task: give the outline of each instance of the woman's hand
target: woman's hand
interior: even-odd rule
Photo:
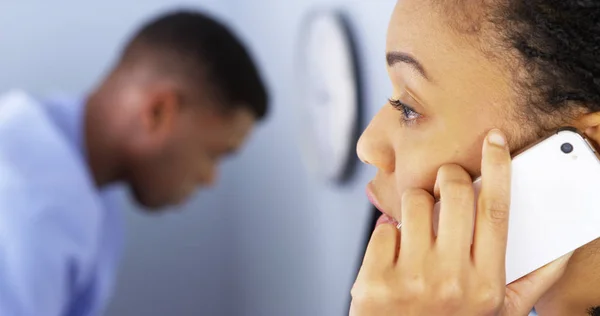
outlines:
[[[568,260],[568,255],[507,286],[505,282],[505,266],[510,198],[511,160],[504,136],[500,131],[491,131],[484,143],[482,165],[482,185],[475,213],[473,209],[475,201],[471,178],[465,170],[455,165],[446,165],[439,169],[434,193],[440,196],[441,206],[437,235],[433,231],[433,215],[434,197],[424,190],[411,190],[403,194],[401,210],[393,215],[402,219],[401,233],[392,224],[382,224],[375,229],[368,246],[360,272],[352,290],[351,316],[402,315],[461,315],[527,315],[537,301],[561,276]]]

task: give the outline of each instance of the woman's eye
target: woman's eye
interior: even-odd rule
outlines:
[[[417,119],[421,117],[421,115],[412,108],[398,100],[393,99],[389,99],[389,103],[397,110],[401,112],[402,116],[402,119],[404,123],[414,123]]]

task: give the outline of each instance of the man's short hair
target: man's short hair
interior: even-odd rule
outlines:
[[[161,74],[178,76],[190,84],[190,89],[209,89],[220,105],[225,110],[232,110],[243,108],[251,111],[257,119],[262,119],[267,113],[268,96],[266,88],[254,63],[249,53],[240,40],[223,24],[203,13],[194,11],[184,10],[169,13],[158,17],[144,25],[137,33],[125,48],[121,62],[125,64],[134,63],[149,58],[158,68]]]

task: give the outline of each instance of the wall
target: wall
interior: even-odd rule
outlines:
[[[234,315],[255,316],[324,316],[347,315],[350,289],[362,251],[369,212],[369,204],[364,193],[365,186],[375,171],[362,165],[349,185],[340,188],[322,184],[309,176],[304,168],[295,138],[296,134],[295,113],[297,88],[294,82],[294,61],[302,18],[312,7],[328,6],[341,7],[350,16],[358,36],[367,106],[363,127],[386,100],[391,90],[385,70],[385,37],[388,21],[395,1],[346,1],[338,5],[323,1],[301,1],[239,0],[232,3],[236,17],[233,21],[252,45],[272,89],[274,110],[269,120],[257,133],[247,149],[233,165],[231,173],[236,179],[228,179],[230,195],[225,208],[231,220],[231,232],[234,237],[233,261],[236,284],[234,288],[236,307]]]
[[[166,9],[182,6],[200,6],[226,18],[229,11],[229,0],[198,0],[184,4],[171,0],[119,1],[115,0],[94,1],[60,0],[6,0],[0,2],[0,91],[18,87],[38,94],[53,93],[59,91],[80,95],[93,86],[118,53],[121,44],[145,19]],[[222,295],[228,274],[224,269],[227,258],[222,250],[230,243],[222,232],[226,229],[221,210],[221,195],[224,182],[213,191],[201,194],[178,212],[158,219],[141,214],[131,205],[133,211],[127,210],[127,246],[116,294],[107,315],[111,316],[216,315],[230,315],[229,300]]]

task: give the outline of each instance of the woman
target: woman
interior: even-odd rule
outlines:
[[[370,241],[360,273],[354,286],[351,315],[527,315],[534,306],[539,315],[589,315],[600,303],[600,241],[596,241],[506,287],[504,281],[504,264],[510,184],[510,154],[565,125],[576,126],[598,145],[600,141],[600,0],[499,0],[495,1],[459,0],[399,0],[393,13],[388,32],[387,49],[387,67],[393,90],[390,100],[373,119],[359,141],[358,154],[363,161],[377,167],[378,173],[369,186],[374,203],[384,214]],[[446,196],[448,216],[441,218],[438,238],[432,238],[430,230],[433,195]],[[473,199],[470,179],[480,175],[484,179],[476,219],[469,215]],[[401,239],[392,218],[402,221]],[[471,249],[470,234],[475,220],[475,242]]]

